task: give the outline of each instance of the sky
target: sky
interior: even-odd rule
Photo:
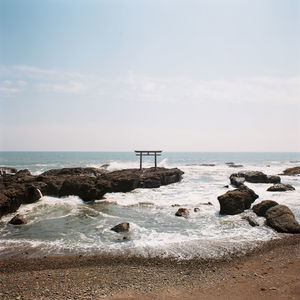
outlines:
[[[75,0],[0,0],[0,151],[131,151],[137,149],[156,149],[171,151],[276,151],[300,152],[300,0]]]

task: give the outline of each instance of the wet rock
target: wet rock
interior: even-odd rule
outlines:
[[[22,204],[28,204],[33,203],[37,201],[41,198],[41,195],[39,191],[35,186],[32,185],[27,187],[26,188],[24,195],[24,198]]]
[[[200,210],[200,208],[196,207],[195,209],[194,207],[194,212],[199,212]]]
[[[130,229],[130,224],[128,222],[125,222],[121,223],[117,225],[110,229],[113,231],[118,232],[116,233],[128,232]]]
[[[274,184],[274,185],[268,188],[267,191],[276,192],[293,191],[296,189],[291,185],[289,184]]]
[[[8,173],[13,174],[17,173],[17,169],[10,167],[0,167],[0,175],[3,175]]]
[[[229,185],[224,185],[226,186],[222,186],[225,188],[229,188]]]
[[[46,196],[62,197],[72,195],[78,196],[85,201],[94,201],[102,198],[105,193],[114,192],[128,192],[138,188],[157,188],[163,185],[179,182],[182,178],[183,172],[176,168],[171,169],[161,168],[156,169],[152,168],[140,170],[138,169],[128,169],[108,173],[96,168],[64,168],[60,169],[50,170],[38,176],[32,176],[28,170],[22,170],[13,175],[9,175],[1,176],[0,185],[0,217],[8,213],[14,212],[19,208],[21,204],[32,203],[38,200],[40,196],[38,189]]]
[[[276,175],[267,175],[262,172],[258,171],[242,171],[231,175],[230,178],[233,177],[242,178],[246,179],[244,180],[251,183],[280,183],[280,177]]]
[[[211,206],[214,205],[210,202],[202,202],[204,203],[200,203],[200,205],[207,205]]]
[[[189,210],[185,208],[179,208],[177,212],[176,211],[175,216],[187,218],[189,215]]]
[[[28,169],[24,169],[19,171],[15,174],[15,176],[20,177],[28,176],[32,176],[29,170]]]
[[[215,164],[209,163],[205,163],[198,165],[201,166],[206,166],[210,167],[215,166]]]
[[[265,217],[267,210],[277,205],[279,205],[276,201],[270,200],[265,200],[253,206],[252,210],[256,213],[256,215]]]
[[[300,166],[295,167],[289,168],[283,171],[283,175],[290,175],[288,176],[296,175],[300,174]]]
[[[234,176],[237,174],[232,174],[230,177],[230,182],[233,186],[238,187],[240,187],[244,185],[245,179],[244,177],[240,177]]]
[[[12,218],[8,223],[12,225],[18,225],[27,224],[27,223],[23,216],[19,214],[18,214]]]
[[[258,197],[258,195],[256,195],[254,191],[245,186],[243,186],[239,188],[231,191],[229,191],[222,195],[218,197],[218,198],[220,205],[220,214],[231,215],[233,215],[238,214],[242,212],[246,209],[249,209],[251,205]]]
[[[300,225],[296,220],[294,215],[290,209],[287,206],[283,205],[277,205],[267,210],[266,215],[266,221],[267,225],[279,232],[290,233],[300,233]]]
[[[259,226],[258,222],[252,217],[250,216],[243,216],[242,219],[246,220],[252,227]]]
[[[179,204],[173,204],[170,206],[175,207],[179,207],[181,205]]]

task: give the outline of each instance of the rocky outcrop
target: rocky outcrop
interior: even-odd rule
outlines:
[[[110,229],[113,231],[118,232],[116,233],[128,232],[130,229],[130,224],[128,222],[125,222],[121,223],[117,225]]]
[[[295,175],[299,175],[300,173],[300,166],[295,167],[289,168],[283,171],[283,175],[291,175],[289,176]]]
[[[27,224],[27,222],[22,215],[18,214],[12,218],[8,223],[12,225],[18,225]]]
[[[268,188],[267,191],[276,192],[293,191],[296,189],[291,185],[289,184],[274,184],[274,185]]]
[[[106,193],[113,192],[127,192],[137,188],[154,188],[181,181],[183,172],[176,168],[171,169],[161,168],[154,169],[154,168],[140,170],[138,169],[129,169],[111,172],[109,173],[104,170],[93,168],[65,168],[61,169],[50,170],[38,176],[32,176],[28,170],[21,170],[14,175],[6,174],[0,177],[0,217],[8,213],[16,211],[21,204],[33,203],[38,200],[41,196],[40,192],[45,195],[60,197],[71,195],[79,196],[83,201],[91,201],[101,199]]]
[[[267,210],[266,215],[266,221],[267,225],[279,232],[288,233],[300,233],[300,226],[291,210],[286,206],[284,205],[277,205]]]
[[[244,165],[232,163],[227,163],[228,167],[235,168],[242,168],[243,166]]]
[[[252,209],[256,214],[256,215],[265,217],[266,215],[267,210],[279,204],[275,201],[271,200],[265,200],[253,206]]]
[[[262,172],[258,171],[240,171],[242,172],[235,173],[230,176],[230,183],[238,187],[242,185],[243,184],[243,180],[252,183],[280,183],[281,180],[279,176],[275,175],[267,175]]]
[[[175,214],[175,216],[181,217],[188,218],[189,214],[189,210],[185,208],[179,208]]]
[[[240,188],[226,192],[226,193],[218,197],[218,198],[220,205],[220,214],[231,215],[233,215],[238,214],[242,212],[246,209],[249,209],[251,205],[258,197],[258,195],[256,195],[254,191],[245,186],[240,187]]]

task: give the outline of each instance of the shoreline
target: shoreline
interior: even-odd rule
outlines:
[[[285,235],[281,238],[269,241],[243,255],[239,254],[217,259],[204,259],[178,260],[170,258],[152,258],[102,255],[86,256],[82,255],[64,256],[55,256],[39,258],[11,258],[0,261],[0,296],[4,299],[23,297],[27,299],[100,299],[104,298],[117,299],[182,299],[183,295],[187,299],[195,299],[205,291],[205,295],[211,295],[213,299],[218,299],[218,287],[223,285],[222,292],[219,296],[224,296],[224,292],[228,289],[229,295],[234,289],[234,281],[237,289],[244,287],[240,292],[246,293],[244,284],[251,286],[251,281],[260,281],[271,284],[269,288],[257,285],[257,293],[267,299],[269,294],[274,298],[274,294],[281,292],[276,281],[276,275],[281,274],[279,279],[283,282],[282,271],[288,271],[295,268],[297,276],[289,277],[292,287],[281,295],[292,296],[285,299],[293,299],[294,292],[297,298],[300,294],[300,268],[300,234]],[[264,270],[262,270],[272,264],[272,270]],[[238,283],[237,278],[240,278],[247,281]],[[273,274],[268,282],[267,280],[268,274]],[[282,263],[286,267],[279,267]],[[250,268],[259,269],[255,271]]]

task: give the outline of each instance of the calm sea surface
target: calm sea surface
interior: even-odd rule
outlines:
[[[45,196],[36,203],[21,206],[18,212],[24,215],[29,223],[23,226],[11,226],[6,223],[14,214],[3,217],[0,222],[0,258],[14,255],[18,249],[35,249],[35,255],[71,253],[104,253],[172,256],[180,258],[203,257],[213,257],[236,251],[245,251],[256,246],[260,242],[281,236],[264,225],[264,218],[258,217],[249,210],[242,214],[233,216],[220,216],[217,197],[229,190],[223,187],[228,184],[230,174],[242,170],[258,170],[270,175],[279,174],[286,168],[300,165],[300,153],[186,153],[178,153],[164,152],[159,159],[159,165],[165,167],[178,167],[185,172],[182,182],[154,189],[138,189],[128,193],[119,193],[107,194],[104,199],[89,203],[82,202],[80,198],[73,196],[58,198]],[[133,152],[0,152],[0,166],[8,166],[20,169],[28,168],[35,175],[50,169],[66,167],[100,167],[104,164],[109,164],[108,170],[112,171],[127,168],[139,168],[139,161]],[[282,182],[292,184],[297,191],[280,193],[265,192],[270,184],[246,184],[260,196],[255,203],[268,199],[274,200],[291,208],[300,223],[300,176],[282,176]],[[112,232],[109,228],[121,222],[130,222],[131,230],[127,235],[129,239],[123,241],[123,235]],[[187,219],[179,218],[174,216],[177,209],[174,205],[190,209],[192,215]],[[253,216],[262,226],[252,227],[241,217],[246,214]],[[226,161],[244,165],[236,169],[227,166]],[[145,159],[145,167],[154,165],[152,159]],[[210,200],[214,206],[202,205]],[[204,163],[214,164],[214,166],[199,166]],[[194,207],[200,207],[200,212],[193,212]]]

